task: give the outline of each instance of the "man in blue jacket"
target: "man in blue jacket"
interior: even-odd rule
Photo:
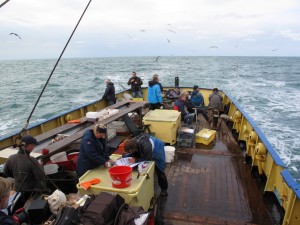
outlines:
[[[89,170],[93,169],[101,165],[107,165],[107,162],[111,162],[108,153],[106,152],[105,145],[106,128],[105,126],[100,124],[96,124],[92,130],[88,130],[84,132],[83,137],[81,141],[80,149],[77,163],[77,167],[76,172],[79,177]]]
[[[130,154],[133,158],[131,159],[131,163],[139,162],[144,161],[155,161],[155,172],[157,176],[159,185],[161,189],[160,196],[167,196],[168,183],[166,175],[164,171],[166,166],[165,157],[164,144],[165,143],[154,137],[147,134],[144,134],[128,140],[125,142],[124,147],[125,152]]]
[[[153,75],[153,78],[150,82],[149,80],[148,93],[148,101],[150,110],[159,109],[162,105],[162,87],[159,81],[158,75],[154,74],[156,75]]]
[[[204,99],[203,95],[199,92],[199,88],[196,84],[193,88],[193,92],[191,94],[191,101],[194,107],[197,108],[197,116],[200,112],[202,114],[206,121],[210,120],[209,119],[208,116],[206,112],[206,108],[204,103]]]

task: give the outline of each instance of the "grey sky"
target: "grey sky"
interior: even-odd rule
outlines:
[[[166,0],[93,0],[68,47],[63,57],[95,57],[118,56],[184,56],[299,56],[300,50],[300,0],[294,0]],[[20,59],[53,58],[58,57],[89,0],[11,0],[0,9],[0,59]],[[17,33],[22,39],[9,33]],[[5,0],[0,0],[1,4]]]

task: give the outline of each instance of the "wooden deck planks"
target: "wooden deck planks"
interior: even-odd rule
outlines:
[[[169,196],[165,202],[164,215],[165,224],[261,224],[265,225],[272,224],[271,219],[265,207],[261,196],[256,196],[259,192],[254,179],[251,174],[244,161],[242,154],[230,132],[223,131],[217,135],[215,142],[208,146],[200,145],[196,145],[196,148],[177,148],[175,160],[173,163],[168,165],[166,172],[169,183]]]

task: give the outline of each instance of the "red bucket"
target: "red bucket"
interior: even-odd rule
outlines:
[[[108,171],[112,180],[112,186],[116,188],[125,188],[129,186],[130,186],[131,180],[131,178],[132,168],[128,166],[113,166],[115,167],[111,167]]]

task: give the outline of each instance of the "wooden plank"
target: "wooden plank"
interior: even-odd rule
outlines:
[[[80,139],[85,131],[94,127],[94,124],[65,138],[52,144],[47,146],[46,148],[49,150],[49,155],[47,156],[50,156],[56,153],[63,148],[64,148],[76,141]],[[129,107],[126,109],[121,109],[119,113],[101,121],[98,121],[97,123],[106,125],[111,122],[116,120],[130,112],[131,112],[141,107],[146,103],[142,102],[126,102],[121,105],[129,104]]]

